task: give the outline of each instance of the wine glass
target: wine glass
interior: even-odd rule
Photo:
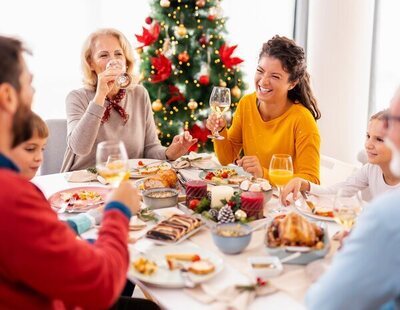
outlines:
[[[280,197],[283,187],[292,179],[293,175],[293,168],[292,157],[287,154],[273,154],[270,162],[269,171],[269,178],[272,183],[277,187],[278,191],[278,196]],[[279,206],[273,211],[277,212],[281,212],[284,210],[282,205],[279,201]]]
[[[104,178],[106,182],[111,184],[113,187],[117,187],[122,180],[129,176],[129,170],[128,157],[126,149],[124,143],[121,141],[103,141],[97,145],[96,160],[96,168],[99,175]]]
[[[355,224],[356,220],[362,209],[362,202],[361,195],[359,191],[352,195],[350,195],[342,189],[340,189],[335,196],[334,203],[333,211],[334,217],[337,223],[343,227],[345,231],[350,231],[354,224]]]
[[[121,70],[121,72],[116,78],[114,83],[118,88],[122,88],[122,89],[126,88],[131,84],[132,78],[126,71],[126,67],[125,62],[119,59],[112,59],[107,63],[106,68],[107,69],[112,68]]]
[[[225,112],[229,110],[231,102],[230,90],[229,88],[221,87],[214,87],[211,94],[210,99],[210,107],[213,113],[219,118],[221,118]],[[218,131],[213,131],[213,134],[206,136],[211,139],[222,140],[224,139],[224,137],[220,135]]]

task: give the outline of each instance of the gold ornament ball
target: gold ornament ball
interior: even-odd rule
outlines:
[[[239,87],[238,86],[234,86],[231,90],[232,97],[233,95],[236,98],[240,98],[241,94],[241,91]]]
[[[163,106],[163,105],[160,99],[156,99],[152,104],[152,107],[153,111],[157,112],[161,110]]]
[[[166,8],[170,7],[170,1],[168,0],[161,0],[160,2],[160,6],[164,8]]]
[[[198,103],[193,99],[190,99],[189,104],[188,102],[188,107],[190,110],[194,110],[198,107]]]
[[[219,85],[222,87],[226,87],[227,85],[227,83],[225,81],[221,80],[220,81]]]
[[[187,30],[185,26],[182,24],[181,23],[178,27],[177,31],[176,31],[179,36],[182,37],[186,35],[187,34]]]
[[[143,52],[143,48],[142,47],[138,47],[137,49],[136,47],[136,51],[140,56]]]

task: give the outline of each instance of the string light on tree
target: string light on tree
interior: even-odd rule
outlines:
[[[169,0],[160,0],[160,6],[164,8],[169,8],[171,3],[170,2]]]

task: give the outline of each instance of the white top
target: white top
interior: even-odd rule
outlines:
[[[371,196],[371,199],[365,199],[370,200],[384,193],[391,191],[400,190],[400,183],[392,186],[385,183],[382,170],[378,165],[367,163],[343,182],[340,182],[328,187],[321,186],[310,182],[310,193],[317,195],[332,195],[336,194],[339,189],[343,189],[344,193],[350,196],[354,194],[358,191],[368,188]]]

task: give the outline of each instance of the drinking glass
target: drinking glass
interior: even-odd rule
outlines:
[[[118,186],[122,180],[129,176],[129,168],[128,157],[126,149],[124,143],[121,141],[105,141],[98,144],[97,148],[96,157],[96,166],[98,174],[114,187]]]
[[[126,71],[126,67],[125,62],[119,59],[112,59],[107,63],[106,68],[107,69],[112,68],[121,70],[121,72],[116,78],[114,83],[118,88],[122,88],[122,89],[126,88],[131,84],[132,78]]]
[[[229,110],[231,102],[230,90],[229,88],[221,87],[214,87],[211,94],[210,99],[210,106],[212,113],[213,113],[219,118],[221,118],[225,112]],[[206,136],[211,139],[222,140],[224,139],[224,137],[220,135],[218,131],[213,131],[213,134]]]
[[[278,191],[278,196],[280,197],[283,187],[292,179],[293,175],[293,165],[291,156],[287,154],[274,154],[271,159],[269,169],[269,178],[271,182],[277,187]],[[282,212],[284,207],[279,201],[279,206],[273,211],[278,212]]]
[[[354,224],[355,224],[356,220],[362,209],[362,201],[360,191],[356,192],[356,194],[350,195],[342,189],[340,189],[335,196],[334,203],[333,211],[334,217],[337,223],[343,227],[345,231],[350,231]]]

